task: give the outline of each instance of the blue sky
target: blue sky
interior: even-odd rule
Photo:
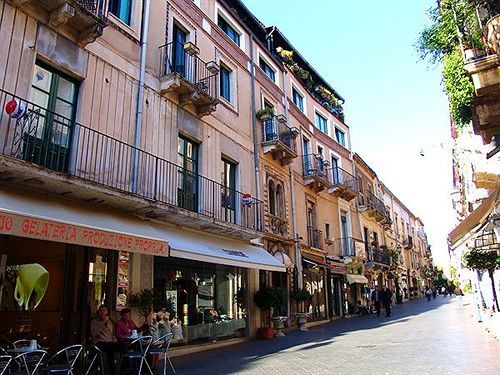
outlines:
[[[447,99],[441,88],[440,67],[432,67],[426,62],[419,61],[414,45],[423,26],[429,22],[425,12],[437,2],[429,0],[243,0],[246,5],[265,26],[276,25],[283,32],[294,46],[345,99],[346,122],[351,128],[352,149],[361,155],[377,173],[382,180],[414,213],[422,218],[436,257],[441,262],[445,261],[447,232],[453,227],[449,195],[451,187],[451,160],[449,146],[440,147],[441,143],[449,141],[449,120]],[[425,149],[425,157],[420,156],[420,149]]]

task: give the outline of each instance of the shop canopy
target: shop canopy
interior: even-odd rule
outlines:
[[[87,208],[68,201],[63,203],[48,196],[31,195],[21,194],[17,191],[1,187],[0,192],[0,234],[3,234],[42,240],[123,251],[135,252],[149,255],[168,256],[168,244],[156,227],[145,221],[131,215],[125,215],[102,210],[92,207]]]
[[[303,256],[302,258],[305,262],[325,268],[331,270],[332,273],[343,274],[347,273],[346,272],[345,268],[343,265],[331,264],[327,262],[319,260],[317,260],[306,257]]]
[[[175,257],[211,263],[221,264],[246,268],[274,271],[286,272],[286,266],[276,258],[264,249],[236,239],[230,239],[208,234],[166,226],[162,227],[162,233],[169,243],[170,249],[170,256]]]
[[[448,234],[448,241],[452,247],[460,240],[465,236],[472,232],[476,229],[482,227],[485,223],[488,217],[493,209],[498,198],[499,192],[500,187],[497,187],[493,193],[477,208],[464,220],[457,226]]]
[[[351,284],[354,283],[362,284],[366,284],[368,283],[368,279],[365,276],[361,275],[351,274],[347,274],[346,277],[347,282]]]

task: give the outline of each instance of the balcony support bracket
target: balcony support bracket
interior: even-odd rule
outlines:
[[[53,10],[50,14],[49,24],[53,27],[58,27],[62,25],[67,23],[70,18],[74,17],[75,13],[75,8],[68,3],[64,3],[57,8],[58,9]]]

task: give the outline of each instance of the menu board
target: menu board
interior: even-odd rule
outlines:
[[[130,272],[130,252],[121,251],[119,252],[118,267],[117,285],[116,306],[116,311],[120,311],[126,307],[127,307],[128,297],[129,292]]]

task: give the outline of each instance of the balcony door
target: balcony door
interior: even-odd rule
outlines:
[[[71,136],[77,101],[78,85],[76,81],[42,63],[37,62],[35,66],[30,97],[30,101],[35,104],[23,119],[20,125],[22,129],[23,159],[57,171],[65,172],[68,168],[69,151],[71,143]]]
[[[340,178],[338,167],[338,160],[336,157],[332,156],[331,158],[332,168],[332,176],[334,184],[336,184],[341,183]]]
[[[351,255],[350,246],[349,239],[348,241],[349,234],[349,230],[347,217],[347,213],[343,211],[341,211],[341,215],[340,219],[341,225],[340,229],[341,231],[341,238],[343,238],[343,245],[342,247],[343,255]]]
[[[187,40],[187,33],[180,28],[174,23],[173,32],[172,60],[173,67],[173,71],[186,78],[188,71],[186,64],[187,60],[186,58],[186,54],[184,51],[184,44]]]
[[[235,223],[236,221],[236,164],[222,158],[222,162],[221,185],[221,197],[222,219],[228,222]]]
[[[312,175],[314,172],[313,157],[311,147],[311,143],[308,139],[304,138],[303,139],[303,161],[304,175],[307,176]]]
[[[276,127],[275,119],[273,116],[272,118],[265,120],[264,123],[265,140],[266,142],[270,141],[274,141],[278,139],[278,131]],[[266,109],[270,109],[274,111],[274,106],[271,104],[266,100],[264,100],[264,108]]]
[[[191,211],[197,211],[198,199],[198,180],[197,176],[198,164],[198,144],[186,138],[179,136],[178,141],[178,187],[177,192],[178,206]]]

